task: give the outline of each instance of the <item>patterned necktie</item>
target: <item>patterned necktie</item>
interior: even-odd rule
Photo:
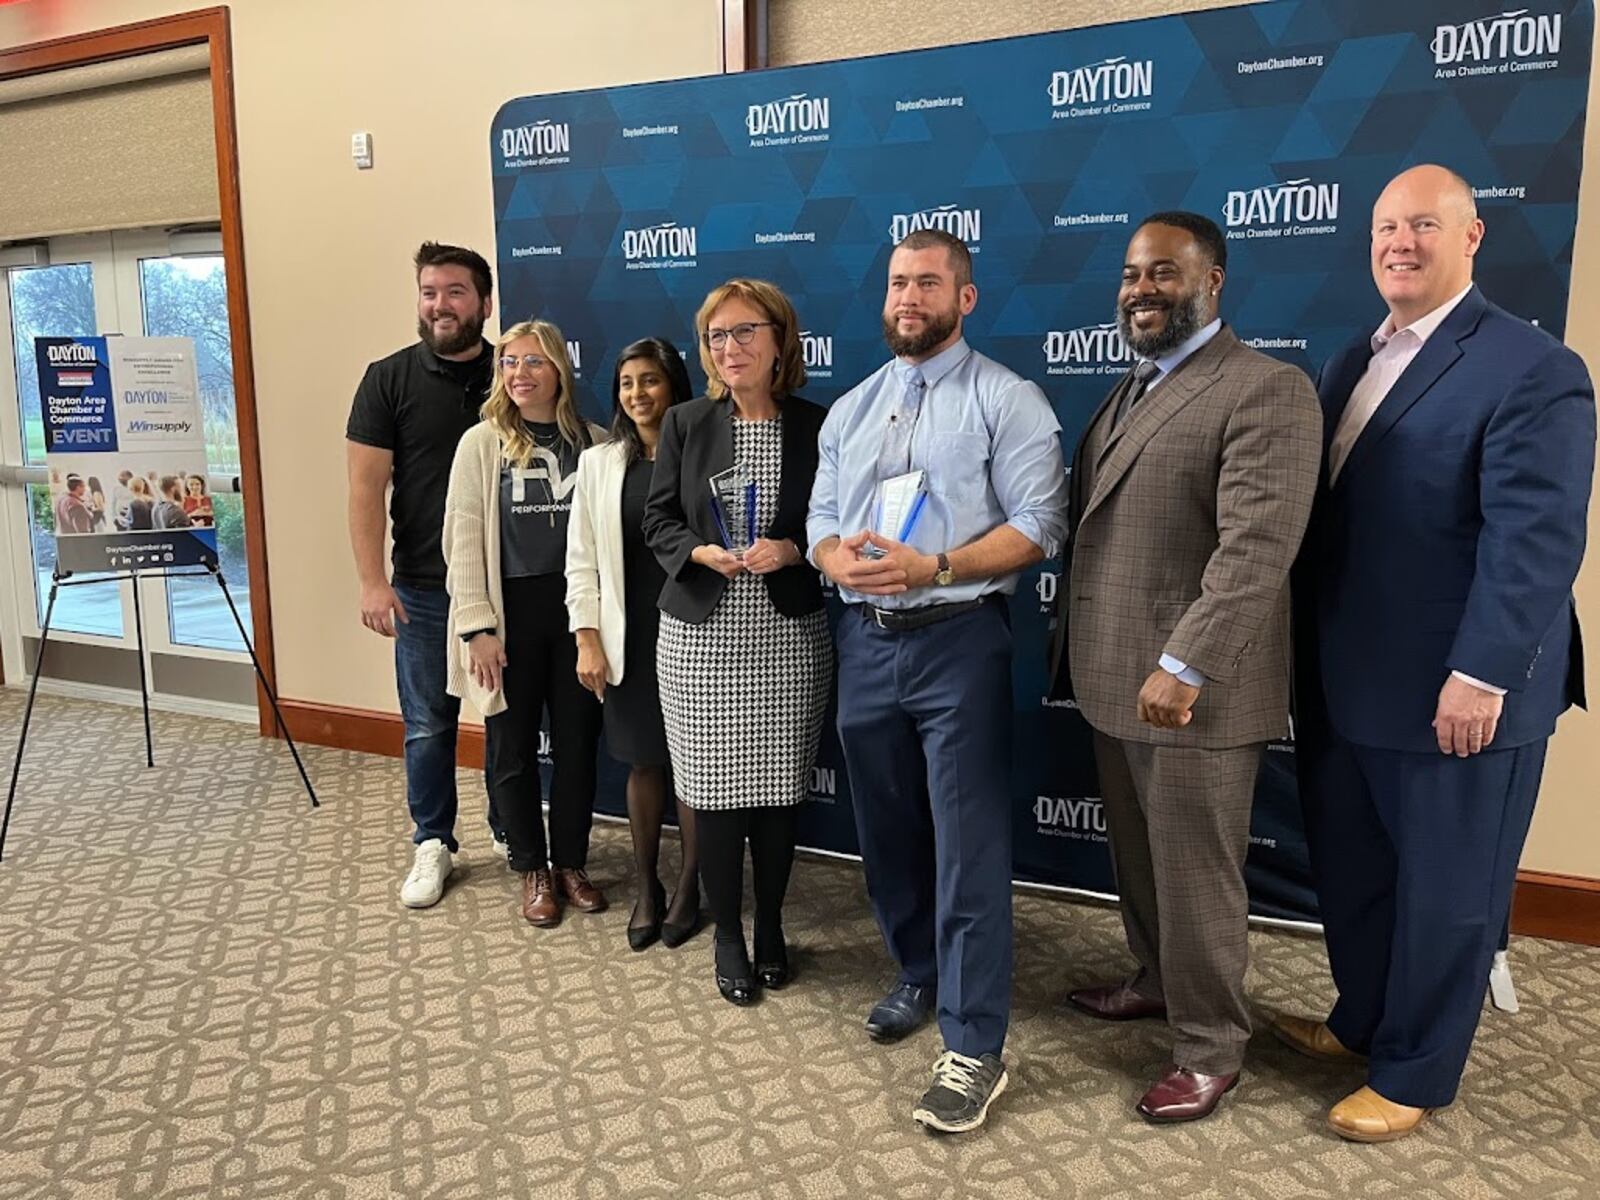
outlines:
[[[1137,363],[1131,374],[1131,381],[1118,405],[1114,428],[1119,426],[1146,392],[1150,382],[1160,371],[1155,361],[1146,359]]]
[[[891,415],[881,444],[878,465],[878,478],[883,479],[892,478],[910,471],[911,440],[926,388],[926,382],[918,368],[896,368],[904,381],[904,390],[900,406]]]

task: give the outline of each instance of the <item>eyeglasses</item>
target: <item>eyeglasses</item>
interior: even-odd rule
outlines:
[[[531,371],[537,371],[548,364],[549,360],[539,355],[533,354],[527,354],[520,357],[510,356],[501,357],[497,360],[502,372],[509,375],[515,371],[519,364]]]
[[[775,321],[741,323],[729,329],[713,328],[709,329],[702,335],[702,339],[707,346],[714,350],[722,349],[730,336],[740,345],[748,345],[753,339],[758,328],[765,327],[776,327]]]

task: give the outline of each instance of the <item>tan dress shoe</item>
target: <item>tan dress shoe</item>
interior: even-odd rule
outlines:
[[[1366,1057],[1345,1047],[1324,1022],[1280,1013],[1272,1017],[1270,1026],[1273,1033],[1280,1041],[1304,1056],[1322,1061],[1354,1063],[1364,1061]]]
[[[559,924],[562,913],[555,891],[550,871],[540,870],[522,873],[522,893],[521,914],[525,920],[536,926],[549,927]]]
[[[1402,1105],[1388,1100],[1368,1086],[1363,1086],[1333,1107],[1329,1112],[1328,1123],[1339,1136],[1347,1140],[1365,1143],[1389,1142],[1405,1137],[1415,1130],[1430,1109]]]

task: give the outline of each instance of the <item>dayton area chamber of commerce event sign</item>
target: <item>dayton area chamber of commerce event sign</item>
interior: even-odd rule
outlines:
[[[58,564],[68,572],[163,569],[216,561],[216,534],[206,475],[206,457],[193,342],[186,338],[104,337],[48,337],[35,339]]]
[[[1565,326],[1593,30],[1590,0],[1282,0],[1134,22],[806,66],[509,100],[488,129],[503,312],[559,323],[584,370],[586,415],[607,420],[615,354],[632,339],[657,334],[677,344],[700,379],[691,318],[709,289],[733,275],[772,279],[795,301],[811,399],[826,405],[885,361],[879,323],[891,244],[916,228],[943,228],[971,245],[980,299],[966,327],[970,344],[1045,388],[1070,450],[1094,409],[1132,360],[1112,317],[1131,226],[1157,209],[1191,209],[1215,219],[1229,240],[1223,314],[1246,343],[1313,373],[1350,338],[1370,334],[1384,314],[1368,268],[1370,206],[1389,177],[1416,161],[1443,161],[1471,180],[1488,231],[1475,272],[1489,298],[1560,337]],[[1060,587],[1058,563],[1026,572],[1011,607],[1015,644],[1015,865],[1018,878],[1113,891],[1089,731],[1070,696],[1050,695],[1043,662]],[[1247,872],[1257,913],[1315,915],[1288,742],[1265,755]],[[800,831],[806,845],[855,850],[848,784],[830,722]]]

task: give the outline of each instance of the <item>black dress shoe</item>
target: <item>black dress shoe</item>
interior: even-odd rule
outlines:
[[[901,1040],[925,1023],[933,1010],[934,988],[900,982],[871,1011],[865,1025],[868,1036],[875,1041],[887,1043]]]
[[[697,906],[691,913],[689,921],[683,923],[663,922],[661,929],[661,942],[669,948],[675,949],[689,940],[704,927],[704,914]]]
[[[661,937],[663,930],[663,922],[662,918],[665,908],[665,890],[658,880],[654,880],[652,890],[654,894],[655,916],[652,921],[644,925],[630,924],[627,929],[627,937],[630,948],[635,952],[643,951],[653,944]],[[634,913],[637,914],[637,902]]]
[[[786,943],[781,926],[774,932],[768,933],[758,930],[755,936],[756,975],[763,987],[772,990],[781,990],[793,980]]]
[[[748,1006],[755,1003],[758,997],[749,959],[741,938],[738,942],[716,942],[714,950],[714,968],[717,987],[724,999],[737,1006]]]

